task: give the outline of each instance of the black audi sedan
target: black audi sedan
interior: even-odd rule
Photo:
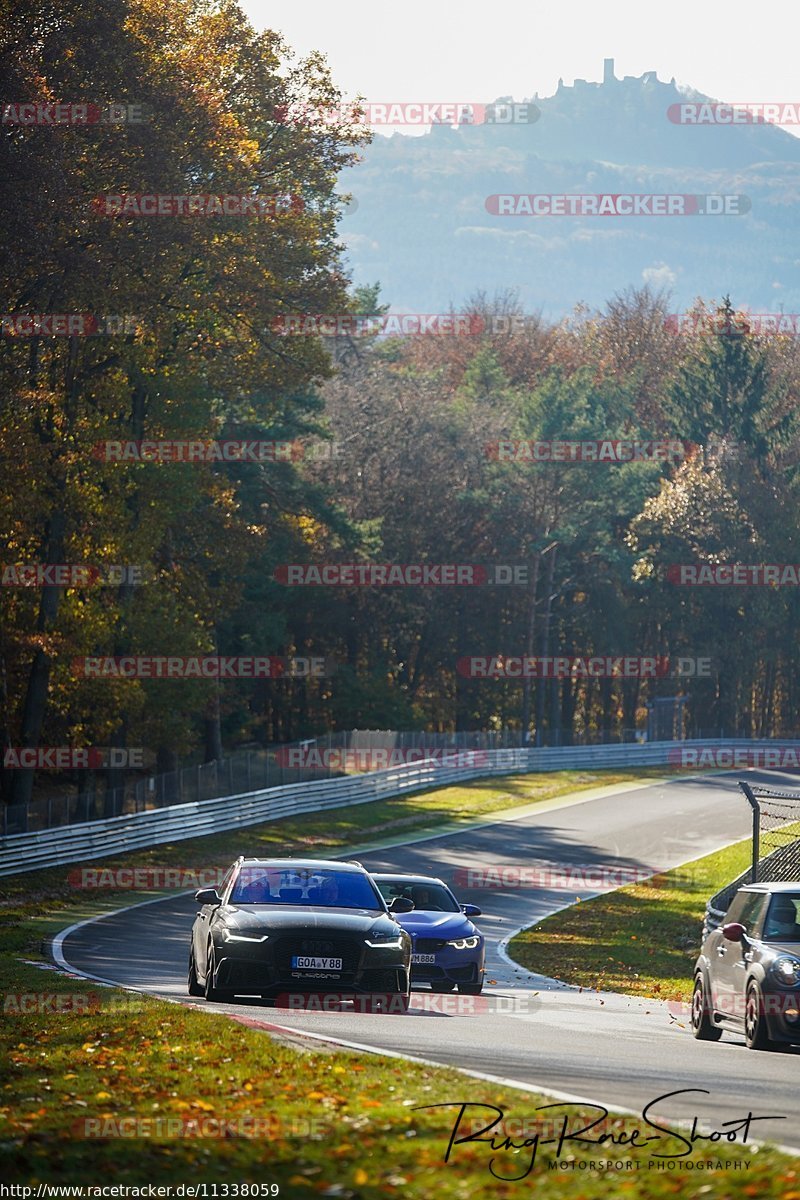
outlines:
[[[744,1035],[746,1045],[753,1049],[767,1049],[776,1044],[800,1044],[800,882],[765,882],[744,886],[738,890],[727,911],[721,928],[711,931],[705,940],[695,966],[691,1018],[692,1032],[696,1038],[717,1041],[724,1030]]]
[[[200,907],[192,928],[188,980],[188,994],[214,1001],[230,1001],[237,995],[258,995],[264,998],[318,992],[388,998],[387,1007],[399,1012],[409,1007],[411,936],[396,923],[393,913],[409,911],[412,902],[399,899],[388,907],[367,872],[359,864],[324,860],[239,858],[224,877],[220,893],[212,889],[199,890],[194,896]]]

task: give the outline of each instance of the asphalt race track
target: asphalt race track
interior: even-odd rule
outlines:
[[[745,1050],[743,1039],[726,1033],[718,1044],[696,1042],[690,1035],[687,1018],[662,1002],[566,988],[517,968],[502,956],[501,943],[512,931],[591,893],[565,889],[471,890],[455,886],[459,900],[479,904],[485,914],[476,920],[487,936],[487,980],[497,981],[478,998],[460,998],[474,1005],[475,1013],[454,1015],[458,994],[435,995],[420,987],[407,1015],[337,1012],[298,1012],[258,1000],[208,1006],[275,1026],[438,1062],[636,1114],[657,1097],[685,1089],[707,1090],[660,1100],[652,1110],[660,1119],[685,1120],[697,1116],[705,1133],[752,1114],[774,1118],[753,1123],[751,1137],[800,1149],[800,1113],[797,1102],[800,1048],[762,1053]],[[467,867],[524,867],[534,859],[583,867],[612,866],[661,870],[684,863],[749,834],[751,813],[731,774],[681,779],[558,807],[435,838],[354,854],[367,868],[430,873],[452,884],[455,870]],[[62,964],[79,973],[189,1003],[185,987],[189,932],[197,905],[186,893],[74,927],[60,942]],[[749,771],[747,778],[796,787],[796,777]],[[469,1080],[454,1101],[480,1101],[480,1085]],[[515,1118],[534,1115],[522,1092]]]

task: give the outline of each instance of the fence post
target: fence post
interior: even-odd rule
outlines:
[[[760,854],[760,805],[749,784],[743,781],[739,781],[739,786],[750,804],[753,811],[752,842],[752,852],[751,883],[758,883],[758,865]]]

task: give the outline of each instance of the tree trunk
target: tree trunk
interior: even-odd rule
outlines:
[[[46,711],[52,658],[40,647],[36,652],[32,663],[22,712],[19,745],[25,748],[34,748],[38,747]],[[45,538],[44,561],[49,564],[63,563],[64,555],[65,516],[63,509],[58,509],[50,518]],[[51,629],[56,620],[62,588],[46,586],[42,588],[36,632],[43,635]],[[11,802],[16,805],[27,805],[32,797],[35,769],[21,769],[15,773],[11,789]]]
[[[529,598],[528,621],[524,653],[525,659],[530,659],[533,655],[535,628],[536,595],[538,586],[538,579],[541,554],[537,551],[534,556],[533,568],[529,592]],[[523,685],[521,715],[521,730],[523,745],[527,743],[530,730],[531,708],[531,690],[532,682],[530,674],[523,672]]]
[[[549,653],[553,592],[557,545],[553,544],[549,556],[546,589],[546,598],[541,648],[542,657],[546,658]],[[536,722],[537,744],[542,744],[543,734],[545,707],[545,698],[551,686],[550,681],[543,679],[538,685],[536,691]]]

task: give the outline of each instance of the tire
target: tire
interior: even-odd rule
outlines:
[[[698,974],[695,979],[691,1008],[691,1027],[693,1035],[697,1040],[717,1041],[721,1038],[723,1030],[712,1023],[710,1000],[702,974]]]
[[[436,982],[431,982],[430,987],[432,992],[441,993],[448,993],[454,991],[455,984],[448,981],[438,981]]]
[[[190,951],[188,973],[187,986],[188,994],[193,997],[202,997],[205,993],[204,989],[199,983],[197,978],[194,958],[193,947]]]
[[[755,1050],[769,1050],[773,1044],[768,1034],[764,1010],[763,995],[757,982],[752,979],[747,988],[745,1012],[745,1041],[747,1048]]]
[[[215,958],[213,944],[209,944],[207,959],[207,967],[204,990],[205,999],[210,1002],[231,1002],[234,997],[234,993],[214,986],[213,981],[215,966]]]
[[[480,995],[483,988],[483,982],[478,983],[466,984],[459,984],[458,987],[459,992],[466,995]]]

